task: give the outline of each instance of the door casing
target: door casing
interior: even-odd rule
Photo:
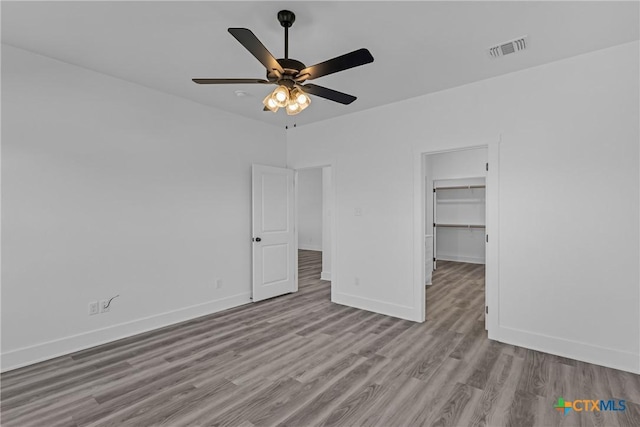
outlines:
[[[489,169],[486,176],[486,232],[488,239],[486,245],[485,301],[489,311],[486,324],[489,338],[495,340],[499,340],[499,243],[499,160],[500,138],[496,140],[480,145],[474,145],[452,149],[421,152],[416,152],[416,161],[419,162],[416,171],[415,187],[416,213],[414,224],[414,293],[417,297],[416,306],[417,321],[422,322],[426,321],[425,250],[426,199],[427,195],[426,181],[425,156],[440,153],[481,148],[487,148]]]

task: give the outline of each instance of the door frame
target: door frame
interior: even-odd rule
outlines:
[[[335,165],[331,163],[323,163],[323,164],[301,167],[294,169],[294,207],[295,211],[294,215],[295,219],[294,225],[295,243],[295,281],[294,288],[297,293],[298,289],[298,231],[299,227],[298,220],[298,203],[299,199],[298,194],[299,189],[298,172],[302,170],[317,169],[322,169],[330,166],[331,170],[330,198],[329,207],[331,213],[330,218],[330,223],[331,231],[330,235],[331,259],[331,279],[330,283],[331,295],[331,301],[333,302],[337,287],[337,271],[336,267],[337,257],[337,252],[336,229],[337,225],[336,216],[336,180]]]
[[[426,204],[427,191],[426,184],[426,170],[425,159],[428,155],[482,148],[487,148],[487,161],[489,165],[489,170],[486,176],[486,234],[489,238],[486,244],[485,267],[485,279],[486,305],[490,307],[487,324],[488,338],[494,340],[499,340],[499,250],[499,207],[500,203],[499,174],[499,154],[501,138],[483,144],[464,146],[448,149],[419,152],[417,160],[419,165],[416,169],[419,183],[416,187],[417,193],[415,197],[417,204],[416,209],[419,213],[414,224],[414,255],[414,294],[417,298],[417,307],[418,321],[422,322],[426,321],[426,290],[425,281],[426,277],[425,258]]]

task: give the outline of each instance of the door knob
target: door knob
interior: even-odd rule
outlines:
[[[260,242],[261,240],[261,238],[259,237],[257,237],[255,238],[254,239],[255,242]]]

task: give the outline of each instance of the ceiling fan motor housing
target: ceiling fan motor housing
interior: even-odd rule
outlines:
[[[300,71],[306,68],[306,65],[300,61],[294,59],[288,58],[281,58],[276,59],[284,71],[284,75],[280,76],[272,70],[267,70],[266,76],[268,80],[272,81],[276,81],[282,78],[287,79],[291,79],[295,78]]]
[[[280,12],[279,10],[277,17],[282,27],[289,28],[292,26],[295,21],[295,15],[292,11],[286,10],[281,10]]]

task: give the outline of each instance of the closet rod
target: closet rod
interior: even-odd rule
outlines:
[[[482,229],[486,227],[485,225],[481,225],[463,224],[440,224],[434,223],[434,227],[438,227],[457,228],[478,228]]]
[[[466,186],[456,186],[438,187],[434,187],[434,192],[438,190],[443,190],[462,189],[469,189],[482,188],[486,188],[486,185],[470,185]]]

